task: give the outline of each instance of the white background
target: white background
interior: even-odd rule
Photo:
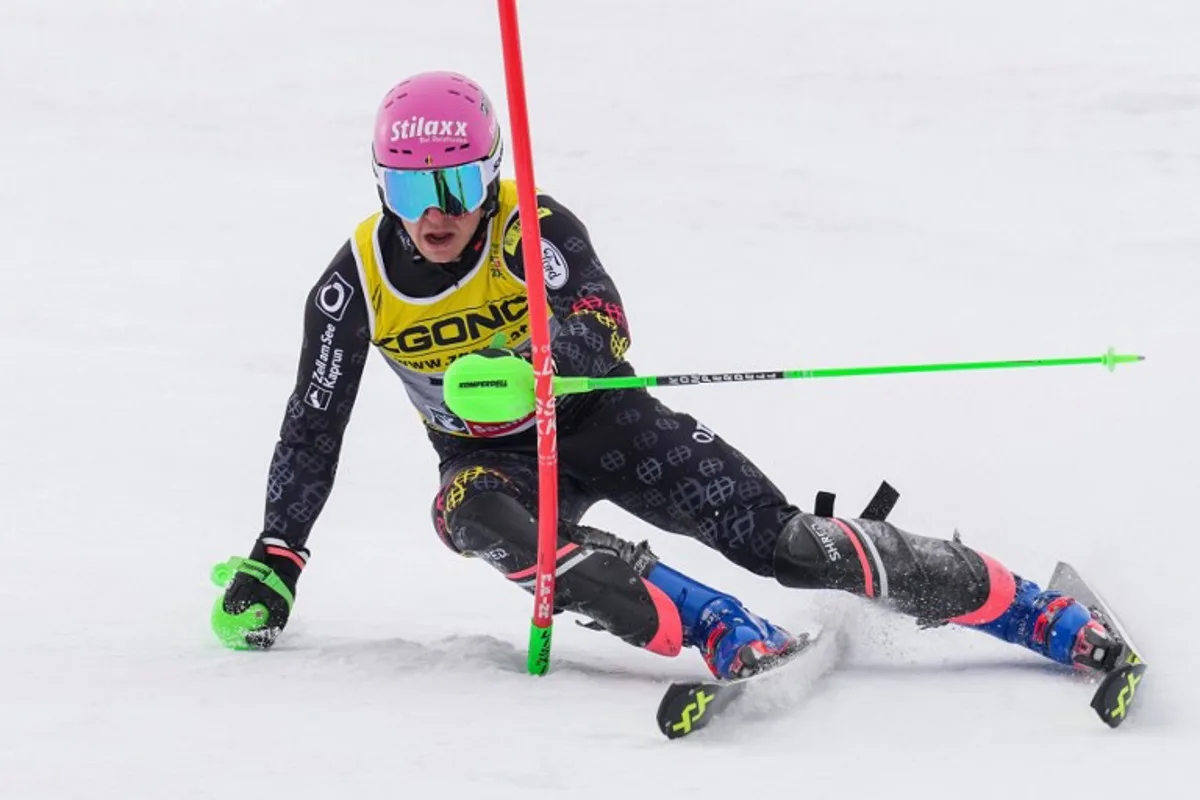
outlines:
[[[745,573],[693,541],[658,532],[605,505],[587,518],[632,538],[648,537],[665,561],[738,595],[759,612],[796,629],[826,622],[835,644],[781,690],[692,740],[669,743],[654,729],[653,709],[667,679],[704,674],[696,652],[668,661],[558,618],[550,678],[523,675],[530,600],[483,564],[453,557],[429,526],[436,462],[401,388],[373,353],[347,437],[337,487],[315,530],[292,624],[271,653],[225,652],[208,629],[211,563],[248,550],[260,528],[267,466],[295,372],[305,294],[356,224],[378,206],[368,160],[373,114],[387,88],[412,72],[443,67],[472,74],[503,108],[506,97],[495,4],[481,0],[309,2],[6,0],[0,8],[0,488],[0,785],[10,798],[393,797],[436,791],[506,797],[648,797],[772,792],[800,796],[1011,797],[1013,792],[1181,797],[1200,738],[1191,596],[1197,552],[1197,303],[1200,299],[1200,5],[1191,0],[713,2],[522,2],[521,21],[538,183],[581,216],[625,298],[635,341],[629,357],[642,374],[1088,355],[1113,347],[1148,357],[1111,375],[1099,366],[657,390],[743,449],[804,508],[818,489],[834,490],[850,513],[886,478],[903,493],[892,521],[911,532],[963,538],[1037,581],[1065,558],[1093,580],[1123,613],[1151,664],[1137,717],[1113,733],[1086,707],[1091,688],[1020,650],[969,630],[924,631],[847,596],[793,591]]]

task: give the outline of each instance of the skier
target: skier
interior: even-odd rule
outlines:
[[[446,405],[442,384],[449,365],[468,354],[528,365],[530,312],[524,286],[523,247],[539,246],[543,264],[556,372],[568,376],[630,375],[630,327],[614,282],[598,258],[585,225],[562,203],[539,192],[540,244],[522,236],[514,182],[500,178],[502,137],[492,103],[477,83],[459,73],[427,72],[406,79],[387,92],[377,112],[372,155],[381,209],[358,225],[307,296],[298,373],[270,464],[263,530],[214,605],[211,623],[219,639],[231,648],[270,648],[287,623],[309,552],[305,542],[332,488],[342,440],[368,354],[373,346],[400,379],[440,459],[440,488],[432,503],[433,527],[450,551],[489,562],[510,582],[531,591],[536,561],[537,466],[535,420],[531,413],[501,423],[464,420]],[[1065,664],[1102,672],[1113,669],[1124,646],[1082,603],[1016,575],[995,559],[955,541],[912,535],[873,514],[853,519],[806,512],[794,505],[750,459],[692,416],[669,408],[642,389],[566,396],[557,405],[560,486],[556,611],[570,610],[631,644],[668,657],[688,646],[699,650],[712,674],[721,680],[755,673],[798,646],[793,634],[746,609],[739,601],[660,562],[648,546],[580,523],[588,507],[604,499],[662,530],[693,537],[741,567],[791,588],[842,590],[879,601],[926,623],[970,626]]]

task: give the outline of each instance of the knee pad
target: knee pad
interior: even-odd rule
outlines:
[[[562,526],[559,532],[555,589],[555,613],[565,610],[587,616],[602,628],[629,643],[665,655],[677,655],[681,646],[681,624],[676,606],[661,591],[642,578],[657,563],[646,545],[633,545],[613,535],[580,526],[578,537],[570,536],[575,526]],[[450,516],[446,537],[457,552],[486,560],[512,582],[532,593],[536,572],[538,535],[537,521],[517,499],[499,492],[484,492],[467,497]]]
[[[481,557],[500,567],[500,560],[485,554],[502,546],[520,562],[536,556],[537,544],[537,523],[530,511],[515,498],[500,491],[472,493],[443,515],[446,521],[446,535],[452,548],[466,555]]]
[[[505,494],[504,487],[510,484],[510,480],[504,473],[489,467],[473,466],[461,470],[454,474],[453,478],[440,489],[434,499],[431,511],[433,525],[443,543],[453,551],[468,555],[476,548],[456,543],[452,533],[453,521],[469,498],[499,494]]]
[[[979,554],[957,541],[941,540],[909,534],[882,520],[844,519],[799,513],[785,525],[775,552],[775,577],[784,586],[813,589],[836,589],[891,603],[900,611],[931,621],[941,621],[967,614],[981,607],[989,596],[990,567]]]

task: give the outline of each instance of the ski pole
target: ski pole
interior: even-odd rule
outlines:
[[[594,377],[556,376],[552,379],[555,397],[592,391],[796,379],[830,378],[911,373],[1063,366],[1099,364],[1112,371],[1119,365],[1145,360],[1143,355],[1119,354],[1110,348],[1104,355],[1090,357],[1051,358],[996,361],[950,362],[898,365],[711,373],[695,373],[649,376]],[[472,353],[452,363],[444,375],[444,395],[448,409],[464,419],[484,423],[500,423],[517,419],[535,413],[535,375],[521,359],[490,359]]]
[[[899,365],[713,373],[700,373],[604,378],[560,376],[554,378],[554,391],[557,396],[604,390],[794,379],[813,379],[895,374],[1038,367],[1054,367],[1095,364],[1104,365],[1111,373],[1119,364],[1132,363],[1144,360],[1142,355],[1118,354],[1110,347],[1105,354],[1093,357],[1082,357],[964,362],[952,362]]]

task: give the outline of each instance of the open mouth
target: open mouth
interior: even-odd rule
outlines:
[[[447,244],[453,239],[454,233],[427,233],[422,237],[426,243],[434,247],[439,247]]]

